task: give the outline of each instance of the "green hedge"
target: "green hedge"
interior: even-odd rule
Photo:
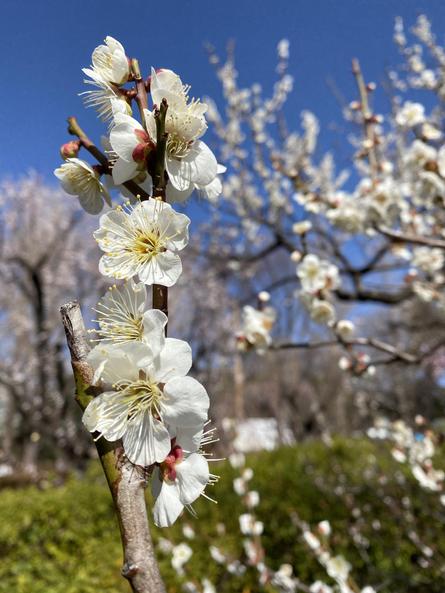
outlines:
[[[360,585],[384,586],[379,591],[387,593],[443,593],[445,589],[445,510],[436,493],[422,491],[405,468],[393,460],[387,447],[364,440],[336,439],[331,447],[316,442],[250,456],[248,463],[256,472],[250,486],[260,492],[261,501],[256,513],[265,526],[263,539],[270,565],[277,569],[284,562],[291,563],[303,582],[310,583],[318,578],[328,580],[302,542],[299,530],[295,525],[295,515],[313,525],[322,519],[329,519],[333,528],[332,544],[335,552],[344,554],[354,567],[354,576]],[[122,593],[130,590],[120,575],[121,552],[117,526],[108,491],[96,463],[82,479],[73,478],[62,487],[29,488],[0,491],[0,593]],[[154,538],[161,536],[175,543],[187,541],[195,553],[186,565],[186,579],[197,580],[205,576],[217,585],[218,593],[258,592],[255,572],[250,568],[241,578],[229,575],[209,558],[209,545],[216,545],[234,558],[241,556],[242,540],[238,527],[238,516],[243,510],[238,496],[233,492],[232,481],[237,474],[226,462],[212,468],[221,475],[221,480],[211,491],[218,505],[201,499],[195,507],[199,517],[186,516],[173,528],[166,530],[153,529]],[[181,590],[181,581],[170,565],[170,555],[159,552],[161,568],[171,593]],[[195,539],[186,541],[181,529],[186,522],[197,532]],[[422,544],[429,546],[435,553],[431,559],[421,552]],[[350,535],[357,531],[356,542]],[[221,535],[222,522],[226,531]]]

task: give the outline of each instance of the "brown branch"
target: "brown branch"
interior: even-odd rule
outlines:
[[[339,336],[334,340],[329,340],[314,342],[286,342],[274,344],[269,348],[272,350],[307,349],[314,349],[341,346],[347,349],[351,346],[360,346],[364,348],[372,348],[391,356],[388,358],[371,361],[364,366],[362,370],[366,370],[369,366],[373,366],[389,364],[396,362],[400,362],[408,364],[419,364],[438,350],[445,346],[444,338],[423,352],[413,353],[401,350],[394,346],[377,338],[372,338],[360,337],[347,340],[342,340]]]
[[[379,226],[375,229],[383,235],[388,237],[398,242],[403,242],[445,249],[445,240],[438,239],[405,233],[391,229],[388,227],[383,226]]]
[[[140,469],[132,465],[125,457],[121,442],[109,442],[100,437],[95,443],[105,476],[111,492],[120,529],[124,559],[122,574],[129,582],[133,593],[166,593],[159,571],[149,529],[145,499],[146,477]],[[88,341],[79,303],[74,301],[61,306],[62,320],[70,353],[76,387],[76,400],[83,411],[99,390],[92,383],[93,372],[86,360],[89,349]]]
[[[145,129],[145,120],[144,109],[148,109],[148,96],[146,87],[140,71],[139,63],[137,59],[131,59],[131,67],[135,83],[135,99],[138,105],[140,113],[142,124]]]
[[[376,139],[374,127],[375,120],[369,104],[369,88],[366,84],[361,70],[359,62],[357,59],[352,59],[352,72],[355,78],[360,98],[360,107],[363,123],[364,134],[369,146],[367,149],[367,154],[371,170],[374,176],[378,174],[379,170],[379,164],[376,149]]]
[[[345,301],[368,302],[374,302],[391,305],[400,303],[410,298],[413,294],[411,289],[408,285],[397,292],[391,292],[369,288],[361,287],[357,290],[353,292],[350,292],[339,289],[335,290],[334,293],[339,300]]]
[[[97,148],[97,147],[85,133],[79,125],[75,117],[68,117],[68,131],[70,134],[78,137],[82,145],[98,162],[103,168],[106,174],[112,174],[112,170],[108,159],[104,153]],[[121,184],[126,188],[136,197],[138,196],[142,199],[149,199],[150,195],[137,184],[132,179]]]
[[[162,99],[160,107],[155,110],[156,130],[157,134],[156,153],[153,178],[153,197],[166,202],[166,186],[165,167],[166,145],[168,136],[165,130],[165,123],[168,106],[166,99]],[[168,316],[168,288],[162,285],[154,284],[152,288],[152,305],[154,309],[159,309]]]

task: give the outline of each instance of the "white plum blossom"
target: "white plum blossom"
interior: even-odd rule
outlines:
[[[55,176],[60,180],[62,187],[68,194],[78,196],[80,204],[85,211],[91,214],[97,214],[103,209],[104,201],[111,206],[111,199],[108,190],[100,181],[100,174],[87,162],[77,158],[69,158],[61,166],[54,170]]]
[[[334,289],[338,286],[339,278],[338,268],[329,262],[321,259],[316,254],[307,254],[302,260],[297,269],[297,275],[300,280],[303,291],[313,294],[323,290],[330,290]]]
[[[208,106],[198,100],[193,99],[189,102],[187,93],[189,88],[184,86],[179,76],[170,70],[164,69],[158,71],[152,70],[150,85],[150,92],[154,105],[160,107],[162,99],[166,99],[168,106],[165,124],[165,130],[168,135],[167,141],[165,166],[173,190],[172,197],[176,190],[175,200],[181,201],[190,195],[195,188],[202,191],[214,181],[218,173],[218,166],[215,156],[205,143],[199,140],[208,127],[204,115]],[[146,110],[145,114],[148,132],[153,142],[156,142],[156,125],[153,112]],[[208,190],[213,194],[220,189],[216,187]]]
[[[264,352],[271,343],[271,338],[270,333],[273,327],[276,317],[276,313],[274,308],[270,306],[260,310],[256,309],[250,305],[246,305],[243,309],[243,327],[242,332],[238,335],[239,345],[242,347],[255,347],[259,353]]]
[[[333,588],[326,584],[321,581],[315,581],[309,588],[310,593],[333,593]]]
[[[335,329],[338,334],[343,340],[347,340],[351,338],[355,330],[355,326],[353,322],[349,320],[343,319],[337,322]]]
[[[193,554],[192,548],[185,543],[181,543],[173,547],[172,552],[171,564],[178,574],[180,575],[184,574],[183,566],[186,564]]]
[[[328,520],[322,520],[324,521],[319,522],[317,526],[319,532],[323,535],[327,537],[331,536],[332,530],[332,529],[330,524]]]
[[[243,478],[242,477],[238,477],[233,480],[233,486],[235,493],[241,496],[245,494],[246,494],[247,489],[246,484]]]
[[[83,69],[83,72],[94,80],[99,79],[107,83],[119,85],[123,84],[128,80],[130,72],[129,62],[122,44],[111,36],[105,37],[105,45],[101,45],[95,48],[92,55],[92,67]]]
[[[146,285],[142,282],[136,283],[131,279],[118,286],[111,286],[96,306],[98,330],[90,330],[99,335],[99,340],[105,343],[121,344],[131,341],[147,341],[150,337],[153,330],[157,327],[160,332],[165,326],[165,315],[157,310],[148,310]]]
[[[95,347],[88,355],[88,362],[95,371],[95,380],[101,379],[105,391],[89,403],[83,415],[83,421],[89,432],[98,432],[106,439],[112,441],[122,439],[125,452],[129,460],[136,465],[146,466],[164,461],[171,449],[171,430],[178,426],[192,428],[203,424],[207,419],[209,399],[205,389],[199,382],[187,375],[192,363],[191,350],[188,344],[181,340],[164,337],[164,327],[167,321],[166,315],[162,326],[154,322],[148,341],[150,345],[136,342],[128,342],[119,346],[102,344]]]
[[[313,550],[318,550],[321,546],[319,539],[313,534],[309,530],[305,530],[303,533],[303,537],[307,545]]]
[[[240,528],[241,532],[245,535],[260,535],[263,531],[263,524],[261,521],[257,521],[254,516],[249,513],[245,513],[239,516],[239,520]]]
[[[427,490],[436,491],[440,491],[443,489],[443,485],[445,474],[442,470],[435,470],[434,468],[430,467],[427,469],[418,464],[414,464],[412,468],[412,472],[414,476],[423,488]]]
[[[398,112],[396,116],[396,123],[403,127],[411,128],[423,123],[425,121],[424,106],[419,103],[408,101],[403,104],[403,106]]]
[[[229,456],[229,461],[230,465],[234,468],[239,468],[245,465],[245,455],[239,452],[235,452],[230,455]]]
[[[351,569],[351,565],[342,555],[338,555],[330,558],[326,561],[326,570],[329,576],[338,581],[342,582],[346,582],[348,578]]]
[[[216,593],[216,589],[209,579],[205,578],[203,578],[201,582],[202,584],[202,593]]]
[[[417,247],[413,250],[412,265],[429,274],[433,274],[443,269],[445,258],[443,250],[438,248],[431,248],[421,246],[423,247]]]
[[[178,429],[172,441],[172,446],[170,452],[154,473],[152,480],[152,490],[155,501],[153,511],[155,524],[160,527],[168,527],[174,523],[185,507],[189,507],[198,498],[202,495],[207,485],[216,481],[217,477],[210,473],[207,458],[197,451],[197,447],[190,447],[190,442],[195,441],[198,434],[198,444],[203,430],[199,427],[192,427],[188,429]],[[185,444],[189,447],[188,452],[184,445]]]
[[[333,306],[329,301],[316,298],[314,298],[309,301],[309,312],[311,319],[317,323],[327,325],[333,323],[335,319],[335,310]]]
[[[188,539],[194,539],[195,537],[195,532],[193,528],[189,524],[185,524],[182,529],[183,535]]]
[[[260,499],[259,493],[256,491],[250,491],[246,493],[245,501],[246,505],[248,508],[252,508],[256,507],[259,503]]]
[[[298,235],[302,235],[306,233],[311,230],[312,226],[312,224],[310,220],[302,220],[304,221],[300,221],[293,224],[292,229],[293,233],[297,234]]]
[[[144,284],[158,284],[169,287],[176,283],[182,271],[181,259],[178,253],[188,244],[188,227],[191,221],[186,215],[177,213],[167,204],[158,200],[151,199],[140,203],[133,207],[127,204],[125,208],[119,207],[101,217],[100,228],[93,234],[104,254],[100,260],[99,269],[103,275],[121,279],[129,279],[137,275]]]
[[[114,119],[114,126],[111,128],[109,141],[112,148],[118,157],[113,166],[112,171],[113,181],[117,185],[134,178],[146,169],[146,160],[149,153],[154,147],[154,143],[145,129],[137,120],[130,116],[117,110],[116,103],[112,103],[115,108]]]

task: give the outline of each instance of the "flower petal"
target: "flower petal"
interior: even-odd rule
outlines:
[[[188,244],[189,238],[188,228],[191,222],[190,218],[184,214],[177,213],[166,203],[163,210],[159,213],[157,222],[160,233],[165,235],[168,240],[165,244],[166,248],[173,251],[182,250]]]
[[[184,452],[191,454],[191,453],[195,453],[199,450],[204,430],[203,424],[202,423],[197,426],[187,427],[182,426],[180,427],[169,425],[170,436],[176,439],[176,444],[182,448]]]
[[[165,346],[165,329],[168,319],[166,315],[161,311],[156,309],[152,309],[145,312],[143,316],[143,341],[150,347],[153,357],[157,357]]]
[[[158,357],[153,360],[153,366],[154,380],[165,383],[170,379],[174,377],[184,377],[189,371],[192,365],[192,353],[189,344],[185,341],[173,338],[165,338],[165,344]]]
[[[166,197],[168,202],[171,203],[177,202],[178,203],[183,203],[193,193],[194,187],[192,183],[190,183],[189,187],[182,191],[177,190],[172,184],[171,182],[168,182],[166,188]]]
[[[84,210],[90,214],[96,215],[102,211],[104,203],[102,195],[99,189],[90,191],[86,193],[79,195],[79,200],[80,204]]]
[[[160,463],[166,458],[170,450],[171,443],[168,431],[162,423],[154,418],[148,409],[142,414],[138,414],[132,419],[128,421],[126,431],[123,437],[123,444],[125,453],[129,460],[136,465],[147,467],[157,462]]]
[[[156,499],[153,509],[153,513],[155,525],[159,527],[169,527],[174,523],[181,513],[184,507],[179,498],[179,491],[176,484],[170,484],[166,482],[161,482],[156,472],[152,479],[152,491]]]
[[[129,162],[133,161],[133,157],[132,157],[134,149],[140,141],[135,134],[135,130],[139,130],[143,131],[143,128],[139,122],[130,116],[120,113],[115,113],[116,123],[112,128],[110,134],[110,142],[113,149],[119,156]]]
[[[87,429],[91,432],[100,432],[107,441],[115,441],[121,438],[126,429],[128,410],[128,403],[115,392],[106,392],[93,399],[88,405],[83,415],[82,420]]]
[[[146,284],[159,284],[163,286],[170,287],[175,284],[182,272],[182,264],[179,255],[166,251],[153,256],[149,262],[139,271],[139,279]]]
[[[114,164],[112,170],[112,174],[113,182],[117,185],[123,184],[125,182],[133,178],[137,174],[138,170],[138,164],[134,161],[130,162],[119,157]]]
[[[164,421],[175,426],[192,427],[196,426],[206,421],[209,405],[209,397],[204,387],[197,381],[191,377],[176,377],[167,381],[164,388],[165,399],[161,403],[163,417]]]
[[[181,502],[185,505],[192,504],[202,493],[209,481],[209,470],[208,463],[204,456],[196,453],[194,453],[181,462],[176,465],[176,477],[179,489]]]

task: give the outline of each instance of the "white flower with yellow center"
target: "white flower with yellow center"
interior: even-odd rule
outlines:
[[[125,454],[132,463],[145,467],[165,460],[171,449],[170,426],[187,428],[202,425],[207,419],[209,400],[206,390],[199,382],[187,375],[192,363],[191,349],[185,341],[164,337],[163,331],[157,326],[150,334],[150,346],[144,343],[128,342],[119,347],[112,345],[98,345],[90,352],[87,360],[95,371],[95,381],[99,379],[107,390],[90,402],[83,415],[83,421],[87,429],[111,441],[122,439]],[[164,325],[168,321],[165,315]]]
[[[111,199],[107,188],[101,183],[99,173],[87,162],[77,158],[68,158],[64,164],[54,170],[55,176],[60,180],[62,187],[68,194],[77,196],[82,207],[86,211],[91,214],[97,214],[103,209],[104,199],[111,206]]]
[[[309,312],[312,319],[317,323],[325,325],[330,324],[335,320],[335,310],[333,306],[330,302],[323,299],[313,298],[310,302],[309,308]]]
[[[274,308],[269,306],[261,310],[258,310],[246,304],[243,309],[242,313],[243,329],[238,339],[247,341],[248,345],[255,347],[260,353],[268,348],[271,342],[271,338],[270,333],[276,319],[276,312]]]
[[[209,483],[215,483],[218,478],[209,472],[209,464],[204,455],[198,451],[203,437],[203,429],[199,427],[186,428],[176,429],[169,454],[153,474],[152,483],[152,491],[155,498],[155,503],[153,511],[155,524],[160,527],[167,527],[172,525],[183,511],[184,507],[190,508],[191,504],[202,495],[206,496],[203,492]]]
[[[151,198],[134,206],[127,204],[124,208],[120,207],[102,216],[100,220],[100,227],[93,235],[104,253],[99,264],[99,270],[103,275],[121,279],[129,279],[137,275],[144,284],[158,284],[169,287],[176,283],[182,271],[181,259],[177,253],[188,244],[188,227],[191,221],[186,215],[175,212],[170,205]]]
[[[187,94],[189,88],[183,85],[181,79],[176,74],[169,70],[161,70],[157,72],[152,68],[150,88],[151,95],[154,105],[159,107],[163,98],[167,100],[168,106],[164,130],[168,133],[167,140],[165,166],[173,189],[182,194],[180,199],[184,199],[192,192],[195,187],[204,188],[213,182],[218,172],[218,168],[216,158],[206,144],[199,139],[206,131],[207,125],[204,115],[207,109],[207,105],[195,99],[189,101]],[[148,133],[153,141],[156,142],[156,124],[153,112],[145,110],[145,115]]]
[[[98,78],[107,83],[119,85],[124,84],[128,80],[130,72],[129,62],[122,44],[111,36],[107,36],[105,40],[105,45],[101,45],[95,48],[92,55],[92,69],[83,69],[84,73],[97,81]]]
[[[316,254],[308,254],[303,259],[297,268],[297,275],[300,280],[303,291],[313,294],[323,290],[331,290],[337,288],[339,281],[339,277],[338,268],[334,265],[325,260],[321,260]]]
[[[149,343],[153,331],[163,332],[165,325],[165,315],[158,310],[148,310],[146,286],[142,283],[135,283],[132,279],[120,285],[111,287],[98,303],[95,309],[97,316],[98,330],[90,330],[99,336],[98,341],[109,344],[122,344],[127,342],[136,341]]]

